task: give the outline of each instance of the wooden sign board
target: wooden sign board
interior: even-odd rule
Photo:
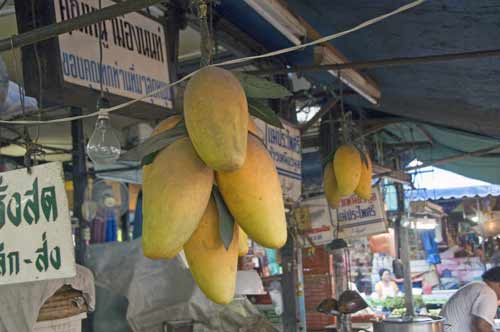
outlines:
[[[71,223],[61,163],[50,163],[39,166],[33,167],[30,175],[25,168],[0,174],[0,285],[41,280],[74,277],[76,273]]]
[[[145,96],[169,83],[168,59],[166,45],[166,34],[162,23],[142,13],[133,12],[101,23],[88,26],[37,44],[37,49],[42,69],[42,93],[44,104],[82,107],[91,110],[95,110],[100,89],[101,75],[104,90],[112,105]],[[36,22],[38,27],[72,19],[99,9],[99,0],[36,0],[35,5]],[[137,117],[146,119],[155,118],[159,110],[165,118],[167,108],[172,108],[171,88],[147,98],[130,108]],[[24,78],[28,95],[40,98],[38,67],[34,46],[23,47],[23,64]],[[31,30],[33,26],[31,8],[22,0],[16,0],[16,9],[19,31],[23,32]],[[102,0],[102,8],[115,4],[112,0]],[[99,42],[102,47],[102,68],[100,59]]]

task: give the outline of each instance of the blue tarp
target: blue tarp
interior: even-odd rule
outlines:
[[[500,196],[500,185],[488,185],[484,186],[464,187],[453,188],[439,189],[419,189],[406,192],[406,198],[414,200],[429,200],[448,199],[453,198],[474,197],[478,196],[483,197],[490,195],[495,196]]]

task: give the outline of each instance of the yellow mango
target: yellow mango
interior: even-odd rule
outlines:
[[[245,93],[238,80],[231,72],[221,68],[213,67],[207,67],[202,69],[189,80],[184,95],[184,113],[187,131],[195,149],[200,157],[209,167],[219,171],[232,171],[240,168],[245,161],[247,148],[248,112],[248,107]]]
[[[323,177],[324,192],[328,203],[332,208],[338,208],[340,204],[341,197],[338,191],[338,187],[334,172],[333,164],[330,160],[325,167]]]
[[[367,200],[371,198],[372,191],[371,187],[372,181],[372,165],[371,160],[368,153],[365,154],[367,163],[365,164],[362,160],[361,167],[361,174],[358,186],[355,190],[355,193],[361,198]]]
[[[355,146],[346,144],[339,147],[335,153],[333,164],[334,171],[340,196],[348,196],[353,194],[359,183],[361,175],[361,157],[359,151]]]
[[[238,230],[239,238],[239,247],[238,256],[243,256],[247,255],[249,250],[248,241],[248,237],[246,233],[239,227],[239,232]]]
[[[260,140],[249,134],[248,141],[248,148],[246,161],[240,169],[232,172],[216,172],[216,180],[223,198],[235,220],[248,236],[261,245],[270,248],[280,248],[285,244],[287,237],[287,228],[281,187],[279,177],[273,160]]]
[[[235,223],[233,238],[228,250],[225,248],[219,233],[219,218],[217,208],[213,199],[210,199],[209,203],[197,229],[189,240],[184,246],[184,251],[192,274],[195,281],[198,286],[209,299],[218,304],[227,304],[231,302],[235,291],[238,259],[239,237],[238,232],[239,228]]]
[[[152,133],[152,136],[156,135],[165,131],[169,130],[173,128],[181,121],[182,117],[179,115],[173,115],[162,121],[155,127]]]
[[[249,132],[257,136],[259,136],[258,129],[253,119],[249,116],[248,121],[248,132]]]
[[[161,151],[156,157],[153,163],[143,168],[143,227],[142,244],[145,257],[157,259],[175,257],[196,229],[208,203],[213,185],[213,171],[202,162],[197,155],[189,139],[185,137],[179,139]]]

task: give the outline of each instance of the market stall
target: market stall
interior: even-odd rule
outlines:
[[[78,0],[0,1],[0,218],[0,293],[6,292],[17,306],[33,302],[24,315],[0,308],[0,332],[56,329],[55,323],[89,331],[332,331],[349,332],[364,328],[382,332],[395,326],[421,324],[442,332],[443,320],[436,315],[457,288],[480,277],[487,266],[496,265],[500,214],[496,190],[477,197],[428,201],[417,197],[412,176],[425,166],[435,165],[493,183],[500,183],[497,114],[490,109],[499,103],[494,93],[499,81],[490,67],[498,61],[499,51],[485,49],[496,41],[489,32],[492,19],[476,4],[443,6],[420,0],[399,5],[387,1],[367,6],[345,2],[194,0]],[[470,65],[450,61],[472,59]],[[469,20],[486,24],[461,25]],[[442,17],[452,23],[441,26]]]

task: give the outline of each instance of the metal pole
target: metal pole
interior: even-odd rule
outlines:
[[[298,307],[299,318],[298,327],[298,331],[307,332],[306,308],[305,304],[304,287],[304,278],[302,260],[302,248],[297,248],[297,288],[296,295]]]
[[[87,237],[88,227],[87,222],[83,217],[81,208],[84,201],[84,196],[87,183],[85,148],[83,122],[82,120],[71,121],[72,147],[73,145],[72,156],[72,173],[74,189],[74,196],[73,213],[74,217],[78,219],[79,223],[76,233],[76,247],[75,252],[76,260],[78,264],[85,265],[88,241]],[[74,117],[82,114],[82,108],[72,107],[71,112]]]
[[[29,45],[52,38],[65,33],[106,20],[140,10],[146,7],[165,1],[166,0],[127,0],[99,10],[82,15],[72,19],[52,24],[28,31],[8,38],[0,39],[0,52],[8,51],[14,48],[18,48]]]
[[[348,289],[348,285],[349,281],[347,277],[347,271],[349,262],[347,260],[346,249],[337,249],[333,250],[334,272],[335,292],[335,296],[338,301],[341,294]],[[350,315],[342,315],[338,317],[336,323],[337,331],[342,332],[352,332],[352,323]]]
[[[294,73],[300,73],[326,71],[337,71],[345,69],[368,69],[384,67],[407,65],[424,64],[439,62],[458,60],[491,57],[500,57],[500,50],[497,49],[493,50],[487,50],[459,53],[453,53],[415,57],[404,57],[365,61],[323,65],[299,66],[284,68],[280,68],[252,71],[247,72],[256,75],[272,75]]]
[[[284,332],[297,332],[297,311],[295,291],[296,291],[297,277],[294,253],[294,241],[292,236],[289,236],[285,245],[281,250],[283,272],[281,280],[282,284],[283,312],[282,320],[283,322]]]
[[[413,317],[415,313],[414,309],[412,287],[412,282],[410,265],[409,248],[409,243],[408,229],[405,227],[401,227],[400,232],[400,236],[401,244],[400,242],[401,259],[403,264],[404,278],[405,297],[406,317]]]

